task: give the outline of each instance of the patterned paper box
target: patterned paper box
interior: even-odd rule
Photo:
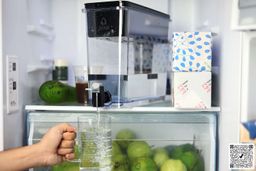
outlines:
[[[246,143],[250,142],[248,143],[254,142],[252,143],[256,144],[256,139],[254,139],[250,138],[250,134],[248,130],[248,128],[247,130],[243,124],[240,124],[240,142],[242,143]]]
[[[174,32],[173,35],[173,55],[172,70],[175,72],[196,72],[211,71],[212,55],[212,34],[209,32]]]
[[[173,97],[174,107],[179,108],[190,108],[199,109],[210,108],[211,106],[211,72],[177,72],[173,73],[173,92],[174,90]]]

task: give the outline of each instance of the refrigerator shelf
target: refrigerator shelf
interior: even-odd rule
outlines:
[[[171,142],[180,144],[183,143],[188,143],[192,144],[198,141],[199,143],[199,141],[202,142],[207,142],[210,140],[206,140],[192,139],[183,139],[179,140],[171,139],[124,139],[121,141],[140,141],[155,142],[169,142],[169,143]],[[40,138],[36,138],[32,139],[28,139],[29,142],[39,142],[42,139]],[[118,139],[112,139],[112,141],[118,141]],[[34,143],[30,143],[32,144]]]
[[[213,107],[205,109],[180,109],[168,106],[164,107],[164,105],[159,107],[153,105],[151,106],[134,107],[128,108],[103,108],[98,109],[103,112],[126,112],[130,113],[137,112],[171,112],[180,113],[187,112],[185,113],[191,112],[189,113],[208,112],[220,112],[220,107]],[[89,106],[62,106],[42,105],[26,105],[25,108],[28,111],[53,111],[67,111],[86,112],[96,112],[97,110],[97,108]]]
[[[30,73],[38,71],[39,72],[44,71],[45,72],[49,72],[53,69],[52,68],[51,66],[43,65],[28,65],[27,68],[27,73]]]
[[[37,36],[42,37],[49,41],[53,41],[55,37],[55,34],[51,31],[49,31],[40,27],[33,25],[28,25],[27,28],[27,33]]]

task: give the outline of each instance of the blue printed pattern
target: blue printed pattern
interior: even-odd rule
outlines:
[[[212,49],[212,36],[210,32],[174,32],[173,35],[173,45],[172,70],[175,72],[200,72],[211,71],[212,52],[211,47]]]
[[[154,44],[153,51],[153,56],[152,69],[152,73],[166,73],[170,67],[170,62],[169,62],[171,58],[170,48],[169,44]]]

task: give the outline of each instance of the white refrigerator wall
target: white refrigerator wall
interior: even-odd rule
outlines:
[[[7,89],[6,66],[6,55],[14,55],[18,57],[19,74],[18,87],[20,91],[18,96],[19,106],[19,111],[7,115],[7,109],[4,107],[3,116],[3,124],[0,123],[4,128],[3,138],[0,139],[4,141],[4,147],[5,149],[22,145],[25,124],[24,105],[38,101],[38,87],[45,81],[51,79],[51,70],[54,59],[59,58],[65,59],[70,62],[70,66],[76,65],[81,65],[86,63],[85,38],[85,29],[83,14],[81,10],[83,7],[81,1],[59,0],[3,0],[3,7],[1,8],[3,11],[3,59],[3,74],[4,78],[3,83],[3,89],[5,93]],[[69,75],[71,85],[72,83],[72,69],[70,68]],[[3,105],[6,106],[6,94],[3,94]]]
[[[69,67],[69,74],[68,76],[69,80],[69,84],[74,85],[74,74],[73,65],[87,65],[86,41],[85,22],[85,14],[81,11],[84,7],[84,0],[52,0],[52,12],[51,10],[52,18],[52,22],[54,27],[55,33],[55,39],[53,43],[53,58],[55,59],[59,58],[67,60]]]
[[[29,33],[27,31],[28,26],[40,27],[40,20],[50,23],[49,10],[50,10],[49,1],[43,0],[3,0],[2,12],[3,18],[3,73],[4,77],[3,82],[3,86],[4,92],[7,92],[7,86],[6,69],[6,55],[15,55],[18,59],[18,78],[17,86],[19,90],[18,98],[19,104],[18,111],[10,114],[7,114],[6,104],[7,94],[3,94],[3,103],[5,107],[3,113],[4,125],[4,147],[5,149],[22,145],[24,129],[24,113],[23,109],[25,104],[30,104],[37,99],[38,86],[49,77],[49,73],[48,64],[39,59],[44,58],[51,59],[51,47],[52,42],[45,35],[41,35],[35,30]]]

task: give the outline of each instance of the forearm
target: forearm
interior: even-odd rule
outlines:
[[[30,168],[44,166],[48,166],[60,163],[61,162],[66,159],[71,160],[74,158],[73,148],[74,144],[74,140],[76,136],[75,129],[71,126],[67,124],[59,124],[48,131],[39,143],[32,145],[9,150],[0,152],[0,171],[17,171],[24,170]]]
[[[44,165],[44,156],[40,150],[39,145],[37,144],[29,146],[23,147],[22,147],[5,151],[4,152],[0,152],[0,162],[1,170],[8,171],[13,171],[24,170],[33,167],[41,166]]]

